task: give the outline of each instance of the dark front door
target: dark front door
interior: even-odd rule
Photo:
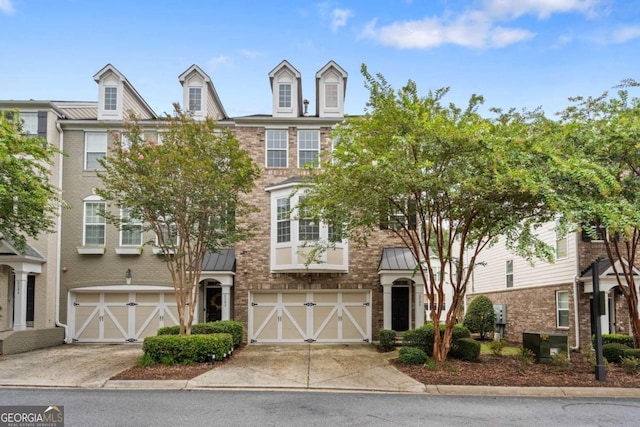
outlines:
[[[409,330],[409,309],[410,305],[409,296],[409,287],[394,287],[392,289],[392,329],[395,331],[405,331]]]
[[[221,320],[222,308],[222,288],[206,287],[206,321],[211,322]]]
[[[29,274],[27,282],[27,295],[26,318],[27,326],[33,326],[35,306],[35,281],[36,277]]]

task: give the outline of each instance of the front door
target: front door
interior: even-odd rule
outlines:
[[[206,287],[206,322],[210,322],[217,321],[221,320],[222,316],[222,289],[218,287]]]
[[[395,331],[405,331],[409,330],[409,315],[410,303],[409,296],[410,294],[408,286],[392,286],[392,329]]]

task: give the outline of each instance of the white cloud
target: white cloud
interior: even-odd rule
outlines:
[[[7,14],[11,14],[15,11],[12,4],[12,0],[0,0],[0,12],[3,12]]]
[[[456,15],[450,12],[440,16],[429,16],[419,20],[399,21],[378,27],[375,19],[366,24],[359,36],[376,40],[384,45],[404,49],[414,48],[421,49],[429,49],[445,44],[452,44],[475,48],[500,48],[536,37],[535,32],[522,28],[499,24],[511,22],[524,15],[533,15],[541,19],[547,18],[554,13],[579,13],[591,16],[601,0],[483,0],[478,8],[465,10]]]
[[[348,20],[353,14],[352,10],[346,9],[342,9],[336,8],[331,11],[331,28],[333,32],[337,31],[341,27],[345,26]]]
[[[251,59],[255,59],[264,55],[264,53],[259,51],[256,51],[248,49],[240,49],[240,54],[245,57]]]
[[[612,35],[612,41],[615,43],[624,43],[628,41],[633,39],[640,38],[640,25],[636,25],[630,26],[621,27],[615,30]]]
[[[207,62],[208,68],[214,70],[218,68],[218,66],[223,65],[230,65],[232,61],[231,60],[228,56],[221,55],[211,59]]]

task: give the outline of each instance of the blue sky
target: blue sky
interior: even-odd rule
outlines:
[[[598,95],[626,78],[640,79],[640,1],[631,0],[470,0],[258,1],[186,0],[182,1],[0,0],[0,40],[4,41],[0,63],[0,99],[24,99],[96,101],[98,87],[91,77],[109,62],[121,71],[157,113],[170,112],[172,103],[181,100],[181,88],[177,77],[193,63],[198,64],[210,75],[228,114],[232,116],[271,112],[271,95],[267,73],[285,58],[302,73],[303,95],[315,105],[315,72],[332,59],[349,73],[345,111],[350,114],[362,114],[368,97],[359,68],[364,62],[371,73],[381,73],[396,88],[413,79],[422,94],[446,86],[452,87],[447,100],[464,106],[472,93],[484,95],[487,107],[543,108],[549,116],[567,106],[570,95]]]

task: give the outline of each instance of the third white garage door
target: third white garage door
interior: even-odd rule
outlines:
[[[249,317],[249,334],[250,342],[292,343],[307,342],[346,343],[371,342],[371,291],[289,291],[287,292],[252,292],[250,296]]]

